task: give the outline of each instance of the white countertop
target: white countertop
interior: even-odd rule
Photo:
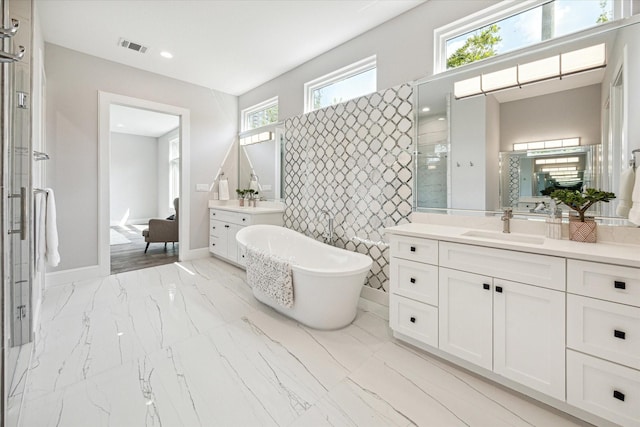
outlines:
[[[246,214],[263,214],[280,213],[284,212],[284,205],[278,202],[260,201],[257,202],[258,206],[254,207],[244,206],[242,207],[238,205],[236,200],[230,201],[224,201],[210,200],[207,206],[211,209],[215,209]]]
[[[640,245],[608,242],[588,243],[577,242],[569,240],[559,240],[546,238],[537,234],[512,233],[515,238],[519,236],[525,238],[537,237],[543,240],[542,244],[507,241],[485,237],[467,236],[463,234],[476,229],[472,228],[420,223],[410,223],[384,229],[385,233],[399,235],[423,238],[510,250],[591,261],[625,265],[635,267],[640,267]]]

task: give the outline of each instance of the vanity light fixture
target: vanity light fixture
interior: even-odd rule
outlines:
[[[571,163],[575,163],[579,162],[579,157],[557,157],[559,158],[540,159],[536,159],[535,162],[536,165],[545,164],[554,164]]]
[[[240,138],[240,145],[249,145],[262,142],[268,141],[273,139],[273,132],[269,131],[270,132],[264,132],[251,135]]]
[[[513,150],[516,151],[533,150],[555,148],[562,148],[580,146],[580,137],[570,138],[554,140],[541,141],[518,143],[513,143]]]
[[[460,99],[481,94],[487,94],[492,92],[557,78],[561,79],[566,76],[606,67],[606,45],[602,43],[593,46],[568,52],[504,69],[463,80],[454,83],[454,94],[456,99]]]
[[[428,107],[424,107],[423,109],[422,107],[422,112],[429,112],[430,110],[430,108]]]

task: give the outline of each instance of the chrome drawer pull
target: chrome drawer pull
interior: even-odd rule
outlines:
[[[614,337],[624,340],[626,339],[626,333],[623,331],[618,330],[614,330]]]
[[[625,394],[616,390],[614,390],[613,393],[613,397],[618,400],[623,401],[625,400]]]
[[[614,281],[614,287],[617,289],[626,289],[626,283],[621,281]]]

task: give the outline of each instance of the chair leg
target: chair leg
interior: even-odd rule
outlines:
[[[146,255],[149,246],[150,244],[150,242],[147,242],[146,247],[144,252]]]

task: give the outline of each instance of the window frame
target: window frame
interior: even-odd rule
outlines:
[[[482,28],[491,24],[537,7],[554,0],[528,0],[524,1],[510,0],[505,0],[455,21],[435,29],[434,32],[434,58],[433,75],[448,71],[446,67],[447,58],[446,51],[446,45],[447,41],[459,36]],[[621,0],[611,0],[613,3],[613,14],[612,21],[631,16],[631,3]],[[534,43],[523,48],[525,49],[534,46],[539,43]],[[503,55],[502,53],[495,56]]]
[[[179,197],[180,189],[180,136],[179,134],[169,139],[168,143],[169,147],[169,193],[169,210],[174,210],[173,200],[177,197]],[[172,152],[178,153],[176,157],[171,157]],[[175,143],[177,149],[175,152],[172,147]]]
[[[350,78],[365,72],[376,69],[376,84],[374,89],[371,93],[375,92],[378,86],[377,77],[377,55],[373,55],[312,80],[304,84],[304,114],[317,110],[313,108],[313,92],[319,89]],[[361,96],[367,95],[363,93]]]
[[[259,103],[251,106],[245,109],[241,110],[241,132],[248,132],[262,127],[271,125],[279,122],[279,103],[278,96],[275,96]],[[274,106],[278,106],[278,119],[274,122],[256,128],[250,129],[249,126],[249,117],[257,112],[269,109]]]

